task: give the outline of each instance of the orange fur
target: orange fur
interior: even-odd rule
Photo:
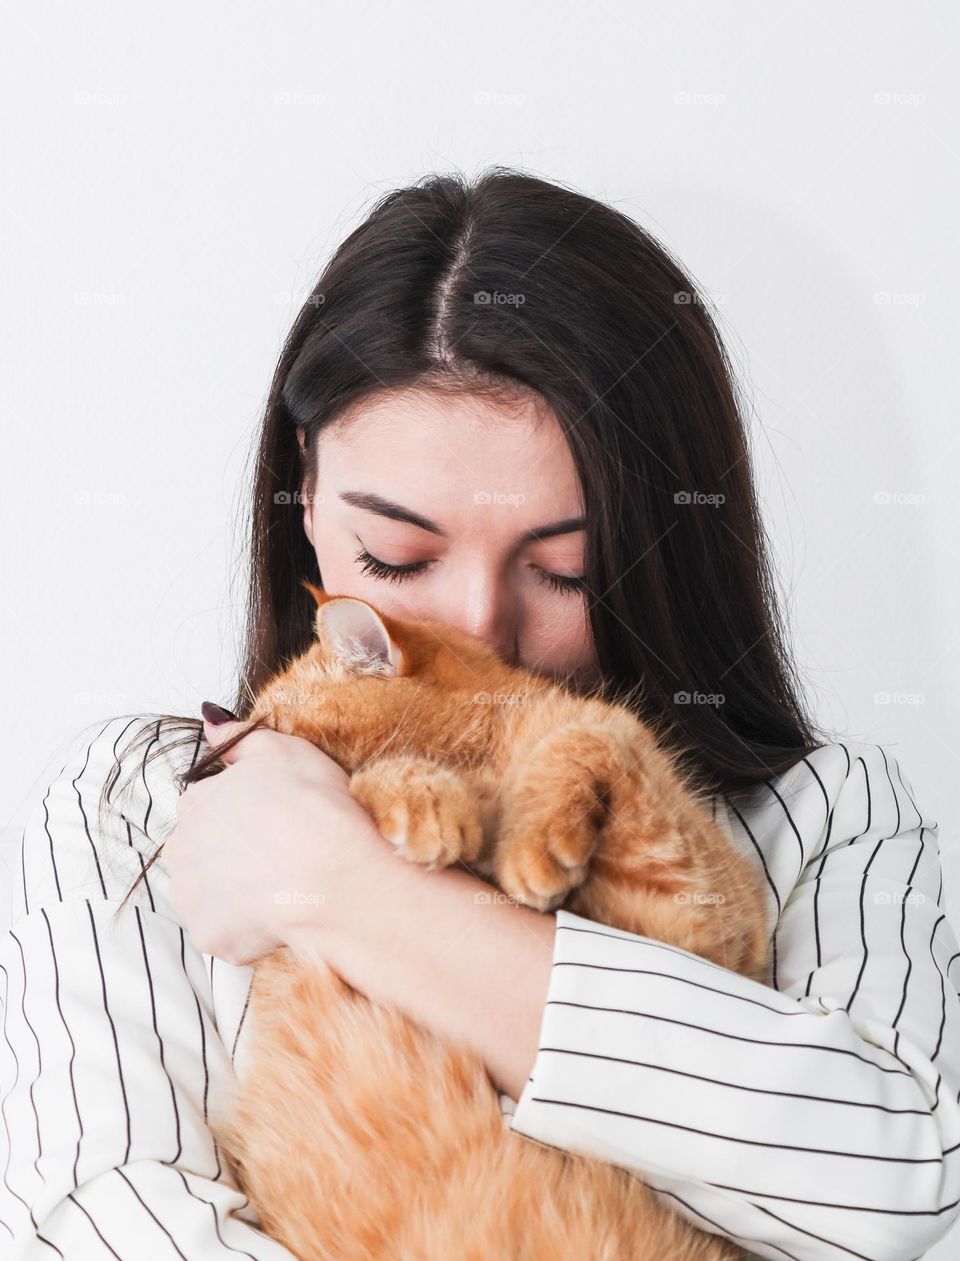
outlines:
[[[624,707],[575,695],[546,679],[504,664],[487,646],[441,623],[403,621],[306,583],[317,602],[316,643],[263,689],[251,714],[272,728],[310,738],[352,774],[350,789],[409,860],[440,867],[461,860],[505,892],[542,911],[562,905],[588,918],[667,942],[755,978],[766,966],[769,938],[758,878],[747,860],[738,854],[647,727]],[[731,1241],[699,1230],[664,1205],[633,1172],[531,1141],[503,1125],[496,1093],[478,1057],[355,992],[324,965],[307,967],[282,948],[257,962],[248,1012],[246,1065],[228,1109],[211,1122],[266,1230],[304,1261],[728,1261],[744,1255]]]

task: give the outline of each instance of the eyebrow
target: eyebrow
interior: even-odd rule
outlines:
[[[447,537],[446,531],[437,523],[414,511],[371,492],[345,491],[339,494],[340,499],[353,506],[387,518],[412,525],[443,538]],[[583,516],[568,518],[526,531],[518,541],[524,543],[575,532],[586,527],[586,520]]]

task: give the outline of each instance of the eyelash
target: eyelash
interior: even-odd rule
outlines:
[[[429,561],[421,561],[402,566],[390,565],[373,556],[364,547],[355,554],[355,561],[361,565],[361,572],[370,574],[379,579],[399,583],[424,571],[435,562]],[[537,572],[543,582],[553,589],[565,594],[582,592],[585,588],[584,579],[552,574],[539,568]]]

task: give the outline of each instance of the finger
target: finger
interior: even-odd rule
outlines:
[[[242,721],[213,725],[208,720],[204,720],[204,731],[206,739],[211,748],[217,748],[229,741],[231,737],[249,728],[252,724]],[[227,765],[232,764],[245,754],[250,752],[252,747],[247,740],[242,740],[236,745],[223,751],[220,755],[220,760]]]
[[[205,701],[201,707],[203,716],[204,735],[210,748],[216,748],[228,741],[236,734],[251,727],[251,723],[241,720],[220,721],[220,715],[228,712]],[[222,756],[222,760],[229,764],[241,755],[244,742],[240,742],[236,747],[225,751]]]

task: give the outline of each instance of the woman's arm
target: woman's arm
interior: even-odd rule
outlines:
[[[385,1006],[396,1006],[416,1022],[476,1051],[482,1058],[493,1083],[515,1101],[527,1081],[536,1055],[552,962],[556,918],[513,903],[482,880],[457,867],[438,874],[404,861],[385,849],[389,867],[381,881],[374,879],[349,904],[363,906],[363,931],[336,931],[337,919],[326,916],[326,927],[315,917],[303,920],[287,931],[287,944],[303,958],[322,958],[353,987]]]
[[[918,809],[894,759],[878,745],[826,746],[775,782],[757,809],[734,820],[735,837],[767,871],[776,934],[772,987],[749,980],[684,951],[559,910],[554,920],[501,902],[472,902],[480,892],[458,873],[415,872],[404,890],[348,933],[303,925],[290,944],[307,952],[317,947],[351,985],[476,1048],[507,1094],[522,1086],[511,1128],[526,1137],[633,1169],[699,1227],[729,1236],[762,1256],[912,1261],[943,1237],[958,1215],[960,1195],[960,999],[948,973],[960,950],[943,912],[936,823]],[[529,1081],[520,1082],[531,1059],[531,1029],[539,1028]]]
[[[117,829],[104,837],[95,830],[98,787],[116,767],[113,748],[130,723],[120,718],[106,725],[96,738],[74,740],[64,768],[36,801],[24,832],[22,869],[14,874],[15,922],[0,942],[0,992],[3,996],[5,1038],[0,1045],[0,1252],[12,1258],[60,1256],[68,1261],[163,1256],[203,1261],[240,1256],[272,1261],[293,1261],[289,1251],[260,1232],[245,1196],[237,1189],[206,1124],[232,1078],[232,1062],[215,1026],[207,958],[197,952],[167,906],[163,873],[156,865],[118,919],[112,916],[151,845],[143,830],[149,810],[151,831],[175,793],[171,775],[155,762],[137,788],[137,816],[111,815]]]

